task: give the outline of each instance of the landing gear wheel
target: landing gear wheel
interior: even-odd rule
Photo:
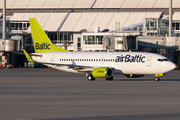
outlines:
[[[108,81],[112,81],[113,80],[113,76],[110,77],[105,79]]]
[[[87,78],[89,81],[94,81],[96,79],[90,74],[89,75],[88,73]]]
[[[160,81],[160,79],[161,78],[157,77],[156,76],[155,81]]]

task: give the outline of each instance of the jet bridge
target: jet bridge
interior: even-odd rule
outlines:
[[[103,50],[116,51],[123,51],[134,50],[138,50],[138,46],[136,38],[136,36],[115,36],[111,35],[113,36],[104,36],[103,43]]]

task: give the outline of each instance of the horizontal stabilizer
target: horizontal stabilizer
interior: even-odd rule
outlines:
[[[28,61],[32,63],[35,63],[35,61],[33,61],[31,57],[29,55],[24,49],[23,51]]]

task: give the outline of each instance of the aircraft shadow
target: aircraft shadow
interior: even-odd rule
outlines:
[[[156,81],[153,79],[139,79],[134,78],[130,79],[115,79],[112,81]],[[160,79],[160,81],[180,81],[180,79]]]

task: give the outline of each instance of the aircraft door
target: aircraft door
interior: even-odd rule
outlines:
[[[148,56],[147,59],[147,67],[151,67],[151,64],[152,56]]]
[[[53,54],[51,57],[51,63],[54,63],[55,61],[55,56]]]
[[[104,58],[101,58],[101,62],[100,60],[101,64],[104,64]]]

